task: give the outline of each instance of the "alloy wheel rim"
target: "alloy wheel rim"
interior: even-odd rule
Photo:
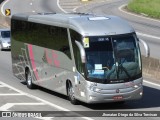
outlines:
[[[74,92],[72,86],[70,84],[69,90],[69,94],[71,99],[74,100]]]

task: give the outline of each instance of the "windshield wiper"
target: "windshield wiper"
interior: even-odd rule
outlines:
[[[120,70],[124,71],[128,78],[132,78],[131,77],[125,67],[123,67],[122,62],[120,65],[118,62],[118,72],[117,76],[119,80],[119,74]]]

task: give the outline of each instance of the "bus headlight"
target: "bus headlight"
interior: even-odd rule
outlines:
[[[140,84],[135,84],[134,87],[135,88],[141,87],[142,85],[142,83],[138,83]]]
[[[138,85],[134,85],[134,88],[138,88],[139,86]]]
[[[96,92],[100,92],[102,90],[96,87],[90,86],[90,90]]]

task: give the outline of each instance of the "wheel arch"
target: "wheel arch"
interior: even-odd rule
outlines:
[[[69,86],[69,81],[72,85],[72,83],[70,79],[67,79],[66,82],[66,92],[68,96],[68,90],[67,90]]]
[[[25,80],[27,77],[27,75],[30,70],[31,73],[31,70],[29,66],[25,66]]]

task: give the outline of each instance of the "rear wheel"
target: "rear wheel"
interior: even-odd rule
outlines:
[[[75,97],[75,96],[72,84],[70,83],[72,82],[68,82],[68,88],[67,88],[69,100],[70,100],[72,104],[76,105],[78,102]]]
[[[26,83],[28,88],[31,89],[35,88],[34,84],[32,82],[32,78],[31,73],[28,69],[26,72]]]

